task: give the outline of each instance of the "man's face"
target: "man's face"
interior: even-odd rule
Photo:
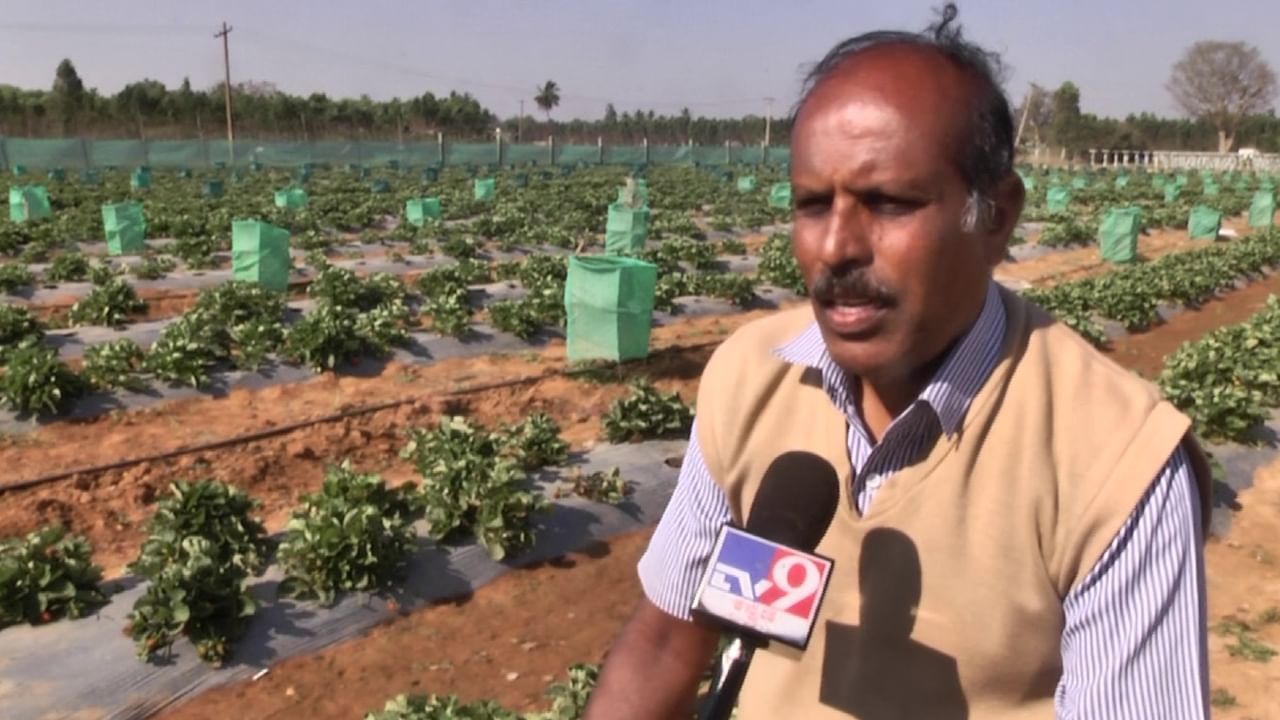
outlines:
[[[1012,221],[998,211],[995,229],[982,223],[971,233],[961,227],[969,191],[955,163],[971,106],[966,77],[939,57],[914,48],[888,47],[871,50],[846,62],[818,84],[802,106],[792,132],[792,180],[795,205],[793,248],[812,298],[817,319],[832,358],[847,371],[875,382],[894,382],[915,376],[963,333],[979,312],[993,265],[1003,257],[1005,244],[1023,200],[1019,183]]]

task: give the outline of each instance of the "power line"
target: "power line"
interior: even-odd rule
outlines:
[[[76,23],[70,24],[20,23],[2,23],[0,27],[0,31],[27,32],[39,33],[96,34],[110,33],[131,34],[143,33],[148,34],[179,32],[203,33],[206,29],[202,26],[179,24],[139,24],[121,25]]]

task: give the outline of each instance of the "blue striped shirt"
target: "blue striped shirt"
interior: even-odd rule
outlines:
[[[1054,698],[1057,716],[1064,719],[1208,718],[1208,688],[1205,591],[1199,499],[1189,459],[1180,447],[1175,450],[1091,572],[1063,599],[1064,629],[1061,645],[1063,672]],[[786,362],[819,369],[826,392],[848,420],[848,449],[855,476],[854,494],[859,511],[865,513],[880,487],[932,446],[940,436],[958,431],[971,402],[996,366],[1007,320],[994,282],[977,322],[956,345],[920,396],[890,424],[879,443],[874,442],[857,410],[857,385],[832,361],[816,324],[774,352]],[[696,422],[675,491],[639,564],[639,576],[648,600],[672,616],[690,620],[689,610],[721,525],[732,518],[724,492],[711,477],[698,446]]]

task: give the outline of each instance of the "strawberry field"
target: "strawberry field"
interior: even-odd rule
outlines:
[[[790,252],[781,172],[768,167],[447,168],[441,173],[395,167],[311,168],[184,172],[102,172],[93,177],[17,180],[44,190],[0,222],[0,539],[0,657],[22,658],[0,666],[0,702],[20,718],[88,712],[91,717],[256,717],[274,714],[383,718],[577,718],[604,649],[635,599],[634,559],[671,493],[692,416],[698,375],[716,344],[743,323],[803,299],[804,287]],[[1209,572],[1239,573],[1242,551],[1264,559],[1280,549],[1251,516],[1280,428],[1280,234],[1254,212],[1275,179],[1255,174],[1081,173],[1025,168],[1028,205],[1014,245],[996,277],[1033,277],[1014,286],[1126,367],[1142,372],[1194,420],[1220,471]],[[573,274],[582,258],[631,258],[652,273],[642,357],[583,357]],[[1247,701],[1266,652],[1280,637],[1256,604],[1274,580],[1272,561],[1257,560],[1237,585],[1210,595],[1211,615],[1237,622],[1213,637],[1215,684]],[[422,653],[395,665],[377,658]]]

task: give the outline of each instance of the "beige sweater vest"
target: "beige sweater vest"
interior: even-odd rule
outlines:
[[[1103,357],[1073,333],[1013,293],[1002,292],[1008,320],[1002,356],[955,436],[942,435],[928,456],[886,480],[864,518],[851,500],[852,472],[846,442],[846,419],[825,394],[818,372],[783,362],[771,353],[814,321],[811,307],[781,312],[740,329],[718,349],[704,371],[698,395],[698,439],[712,477],[725,489],[736,521],[742,522],[766,467],[781,452],[806,449],[831,461],[841,477],[841,506],[817,552],[836,560],[833,577],[808,648],[803,652],[776,645],[756,654],[739,703],[740,719],[1053,718],[1053,694],[1061,673],[1062,599],[1087,576],[1180,440],[1192,452],[1207,525],[1210,475],[1185,417],[1141,379]]]

